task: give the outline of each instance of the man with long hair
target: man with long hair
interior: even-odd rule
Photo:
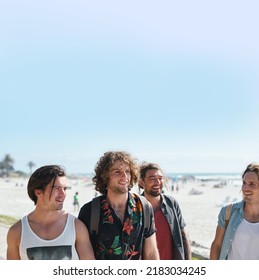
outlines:
[[[215,237],[212,243],[210,253],[210,259],[217,260],[217,259],[224,260],[259,260],[259,163],[250,163],[242,174],[242,188],[243,200],[232,204],[229,220],[226,223],[226,213],[229,206],[227,205],[221,208],[218,218],[218,225],[217,225]]]
[[[136,162],[129,153],[122,151],[117,151],[113,152],[106,152],[97,163],[95,167],[95,174],[93,181],[95,185],[95,189],[101,193],[99,200],[98,217],[94,217],[92,207],[93,201],[86,203],[80,210],[78,218],[83,221],[87,227],[90,233],[90,237],[95,255],[96,259],[113,260],[159,259],[158,249],[157,251],[153,211],[151,205],[149,205],[149,217],[144,217],[143,206],[139,196],[130,192],[133,185],[137,183],[139,174],[138,166]],[[98,234],[91,231],[91,217],[98,220]],[[144,219],[150,219],[149,227],[145,228],[144,224]]]

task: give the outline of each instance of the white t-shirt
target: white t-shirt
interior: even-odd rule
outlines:
[[[21,259],[24,260],[32,259],[37,260],[78,260],[79,258],[77,252],[75,248],[76,235],[75,228],[75,218],[72,214],[68,214],[67,221],[64,229],[62,233],[56,238],[51,240],[47,240],[43,239],[36,235],[31,228],[28,221],[28,216],[26,216],[21,219],[22,227],[20,246],[19,250]]]
[[[235,234],[230,250],[228,257],[228,260],[259,260],[259,222],[257,223],[251,223],[243,219],[243,220],[238,227]]]

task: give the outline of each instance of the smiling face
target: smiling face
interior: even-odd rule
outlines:
[[[259,181],[257,173],[249,171],[250,172],[245,173],[243,177],[243,181],[242,190],[244,201],[248,203],[255,203],[253,202],[259,203]]]
[[[122,194],[128,192],[131,179],[131,174],[129,165],[121,161],[117,160],[111,167],[110,171],[108,184],[107,187],[108,192],[113,192]]]
[[[162,192],[162,190],[164,182],[164,177],[162,171],[158,169],[149,169],[151,170],[147,170],[145,178],[140,180],[139,184],[141,185],[146,193],[152,196],[159,196]]]
[[[63,206],[66,196],[67,185],[67,181],[65,176],[57,176],[55,179],[51,180],[51,181],[47,186],[45,190],[37,190],[35,191],[38,198],[38,203],[36,204],[41,204],[45,209],[54,210],[60,210],[64,207]],[[52,181],[55,180],[54,182]]]

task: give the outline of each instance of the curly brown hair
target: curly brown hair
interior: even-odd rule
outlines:
[[[124,163],[129,165],[131,176],[131,178],[129,186],[129,190],[138,182],[139,174],[139,169],[136,160],[128,153],[124,151],[111,151],[104,153],[104,155],[100,158],[95,167],[95,175],[92,180],[95,186],[96,191],[99,191],[101,194],[106,195],[107,193],[107,187],[110,176],[111,167],[113,166],[115,162],[119,160],[120,161]]]

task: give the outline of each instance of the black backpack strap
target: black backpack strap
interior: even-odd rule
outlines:
[[[144,196],[140,195],[138,196],[141,202],[143,207],[144,219],[144,229],[147,230],[150,228],[150,205],[146,198]]]
[[[100,215],[100,205],[101,197],[103,196],[98,196],[92,199],[91,210],[90,228],[90,234],[98,234],[99,223]]]
[[[99,223],[100,215],[100,205],[101,197],[103,196],[98,196],[92,199],[91,210],[90,229],[90,234],[98,234]],[[150,205],[146,198],[144,196],[138,195],[137,195],[139,198],[141,202],[143,208],[144,218],[144,229],[147,230],[150,228]]]

